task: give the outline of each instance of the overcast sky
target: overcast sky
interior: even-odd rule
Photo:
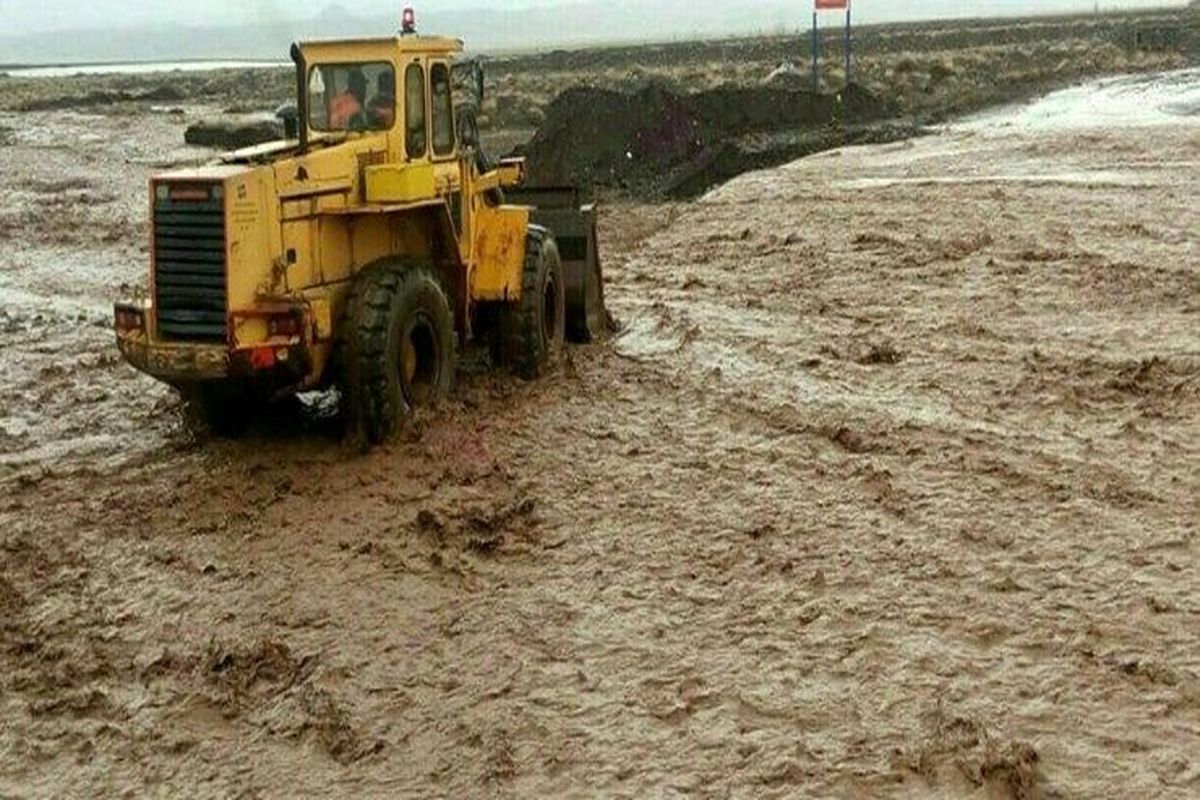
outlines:
[[[387,0],[183,0],[0,0],[0,36],[68,29],[141,27],[154,24],[210,25],[272,23],[316,16],[325,8],[335,4],[355,13],[398,13],[405,2]],[[1095,7],[1095,0],[856,0],[856,13],[863,21],[884,21],[929,17],[1043,13],[1075,10],[1090,11]],[[409,0],[419,11],[473,8],[505,9],[566,4],[576,0]],[[1187,0],[1099,0],[1102,9],[1183,5]],[[812,0],[797,0],[798,17],[811,14]],[[614,36],[635,36],[639,20],[629,19],[630,31],[612,31]],[[753,14],[753,0],[728,0],[733,6],[745,6],[748,14]],[[655,2],[646,0],[647,13],[653,13]],[[0,53],[0,63],[4,62],[4,53]]]

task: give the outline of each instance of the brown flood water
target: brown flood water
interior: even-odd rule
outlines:
[[[1108,85],[898,144],[836,151],[738,179],[689,205],[607,207],[603,221],[611,306],[625,328],[612,342],[577,350],[550,378],[531,386],[466,368],[452,402],[404,441],[362,457],[345,449],[314,420],[264,425],[243,442],[195,441],[170,393],[118,362],[108,327],[109,301],[145,276],[145,182],[156,164],[189,157],[171,120],[55,114],[0,115],[14,142],[0,148],[0,796],[178,796],[1195,797],[1200,791],[1200,207],[1200,124],[1185,114],[1094,119]],[[1182,89],[1145,89],[1139,108],[1192,96]]]

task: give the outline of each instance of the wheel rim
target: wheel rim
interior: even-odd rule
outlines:
[[[407,326],[402,337],[400,352],[400,381],[406,399],[410,405],[427,404],[435,394],[440,375],[440,348],[432,320],[423,313],[414,317]]]
[[[557,284],[552,274],[548,274],[544,286],[542,304],[542,331],[545,341],[550,342],[555,341],[559,315],[558,298],[559,293]]]

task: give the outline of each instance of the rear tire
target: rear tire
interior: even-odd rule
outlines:
[[[556,243],[547,230],[531,225],[527,237],[521,296],[519,302],[507,308],[503,334],[509,361],[518,375],[528,380],[535,379],[559,358],[564,348],[566,324],[565,286],[563,269]]]
[[[343,326],[340,351],[340,385],[349,431],[369,444],[380,444],[391,438],[416,409],[433,406],[449,393],[455,370],[455,332],[453,316],[446,295],[426,264],[397,262],[379,265],[361,273],[349,299]]]

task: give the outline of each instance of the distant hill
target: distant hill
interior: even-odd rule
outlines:
[[[798,3],[769,0],[753,3],[753,9],[729,0],[657,0],[650,14],[646,3],[617,0],[613,2],[587,2],[551,9],[520,9],[430,12],[419,15],[420,31],[462,37],[472,49],[507,50],[550,45],[573,45],[642,40],[675,40],[734,33],[775,32],[796,29],[805,24],[796,11]],[[398,29],[398,14],[358,15],[332,4],[309,19],[260,25],[196,27],[162,26],[131,30],[85,30],[14,36],[0,35],[0,61],[12,63],[70,63],[100,61],[151,61],[217,58],[285,58],[290,43],[298,39],[390,34]]]
[[[418,20],[421,31],[462,37],[470,49],[491,51],[643,41],[677,41],[718,36],[775,33],[807,29],[811,23],[811,4],[805,0],[587,0],[552,7],[419,12]],[[396,30],[401,2],[377,4],[395,9],[387,13],[357,13],[338,3],[326,4],[316,11],[306,10],[290,21],[286,16],[259,24],[142,27],[137,29],[75,30],[17,35],[0,32],[0,63],[73,63],[119,61],[162,61],[208,59],[285,59],[290,43],[298,39],[387,34]],[[1050,12],[1092,11],[1092,0],[1051,0],[1033,7],[1027,0],[980,0],[971,4],[955,0],[923,0],[919,3],[874,3],[856,12],[859,22],[870,23],[958,17],[983,14],[1014,16],[1026,14],[1034,7]],[[1185,5],[1182,0],[1121,0],[1126,4]],[[823,25],[840,25],[840,12],[823,15]],[[271,4],[271,8],[295,7],[313,9],[315,4]]]

